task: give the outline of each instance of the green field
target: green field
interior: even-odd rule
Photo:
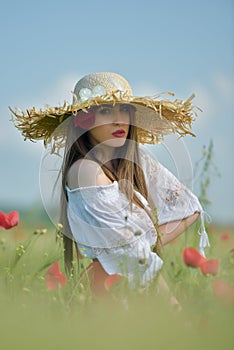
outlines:
[[[182,258],[183,247],[197,247],[199,237],[197,233],[199,227],[195,225],[178,239],[164,248],[164,265],[162,273],[172,292],[182,306],[180,312],[176,307],[171,305],[167,297],[158,291],[156,279],[148,289],[138,288],[133,291],[124,283],[117,284],[106,297],[93,297],[88,284],[79,278],[80,274],[90,262],[87,258],[83,260],[79,270],[74,260],[74,274],[68,277],[66,286],[57,290],[48,290],[45,280],[46,271],[57,259],[63,274],[63,249],[61,239],[56,239],[56,230],[49,223],[33,225],[30,220],[26,220],[10,230],[0,229],[0,271],[1,349],[94,349],[140,349],[144,348],[177,349],[232,349],[234,342],[234,305],[233,296],[215,296],[213,282],[220,279],[233,288],[234,284],[234,258],[232,249],[234,248],[234,231],[232,227],[207,227],[212,247],[207,250],[207,258],[219,258],[219,271],[217,275],[203,275],[200,269],[186,266]]]

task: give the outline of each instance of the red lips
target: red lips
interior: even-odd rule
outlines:
[[[119,138],[124,137],[126,132],[122,129],[120,129],[112,133],[113,136]]]

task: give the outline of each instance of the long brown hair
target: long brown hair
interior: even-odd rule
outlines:
[[[67,200],[66,189],[67,175],[68,171],[74,162],[89,155],[89,159],[96,161],[101,167],[107,177],[112,181],[118,181],[120,190],[124,193],[129,200],[131,211],[133,203],[145,210],[150,217],[157,230],[157,218],[154,216],[155,210],[149,191],[147,187],[143,170],[142,170],[138,144],[137,135],[137,128],[133,124],[135,114],[134,107],[129,109],[130,117],[130,123],[129,130],[125,144],[121,147],[116,148],[115,157],[112,161],[112,169],[110,170],[105,164],[101,164],[92,151],[93,147],[89,139],[89,135],[88,131],[85,132],[78,127],[74,128],[72,117],[68,129],[67,140],[65,148],[65,154],[62,166],[62,188],[60,214],[60,221],[63,226],[64,258],[65,266],[67,272],[70,272],[72,267],[73,253],[73,236],[68,222],[67,213]],[[152,213],[148,210],[137,196],[135,190],[142,194],[147,200],[152,210]],[[156,249],[159,253],[158,244],[161,239],[157,240]],[[125,186],[126,182],[132,184],[132,186]],[[76,244],[77,259],[78,255],[77,245]],[[121,180],[128,180],[126,181],[119,181]]]

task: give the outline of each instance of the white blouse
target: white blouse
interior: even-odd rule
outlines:
[[[120,191],[118,182],[114,180],[113,184],[101,186],[80,187],[72,190],[67,187],[68,205],[67,212],[69,224],[75,240],[81,253],[89,258],[98,260],[109,275],[117,273],[126,276],[131,284],[139,283],[143,285],[153,279],[163,264],[162,259],[155,253],[151,251],[151,246],[155,244],[157,237],[157,233],[153,224],[145,210],[134,204],[130,212],[130,204],[126,196]],[[176,177],[157,161],[151,157],[145,149],[140,148],[141,162],[147,184],[157,212],[159,225],[172,221],[184,219],[197,211],[201,213],[202,225],[202,233],[200,241],[200,251],[204,254],[203,248],[209,245],[208,238],[204,229],[203,210],[197,198],[191,191],[178,181]],[[147,200],[137,191],[136,194],[147,209],[151,211]]]

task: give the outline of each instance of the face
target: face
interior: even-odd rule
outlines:
[[[116,105],[109,104],[105,104],[98,107],[95,113],[95,121],[92,127],[89,131],[89,136],[91,141],[94,145],[102,143],[103,144],[110,147],[119,147],[123,146],[126,140],[128,134],[130,121],[130,112],[131,106],[127,104],[114,104]]]

